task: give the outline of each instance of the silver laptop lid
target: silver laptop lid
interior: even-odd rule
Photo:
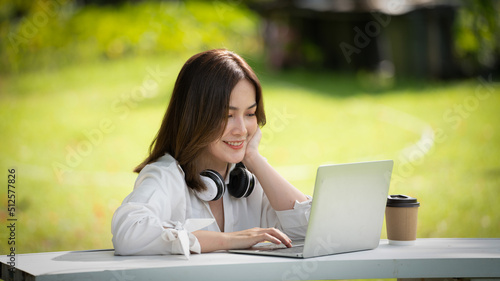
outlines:
[[[303,254],[304,258],[339,253],[372,249],[376,248],[379,244],[393,164],[392,160],[332,165],[323,165],[318,168],[312,206]]]

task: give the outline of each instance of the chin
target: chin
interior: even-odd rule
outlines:
[[[235,164],[243,161],[244,157],[244,154],[241,156],[238,155],[238,156],[228,158],[228,163],[233,163]]]
[[[233,159],[230,161],[229,162],[229,163],[236,164],[242,162],[244,158],[242,157],[243,158]]]

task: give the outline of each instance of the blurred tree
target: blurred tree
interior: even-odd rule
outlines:
[[[20,18],[28,14],[32,7],[37,2],[30,0],[17,0],[13,1],[7,0],[0,0],[0,22],[3,23],[9,20],[9,19]]]
[[[244,52],[256,52],[259,48],[259,42],[257,38],[258,24],[258,17],[239,3],[221,1],[217,2],[201,1],[126,1],[122,4],[110,5],[114,1],[94,0],[108,3],[104,5],[91,4],[82,0],[23,0],[12,2],[0,0],[0,12],[2,19],[0,23],[0,42],[0,73],[14,73],[31,70],[53,69],[70,64],[122,58],[126,57],[163,54],[167,53],[178,54],[185,52],[191,53],[210,48],[224,47]]]
[[[464,0],[463,5],[459,10],[456,25],[456,45],[457,53],[461,60],[462,67],[465,72],[470,75],[482,70],[490,71],[494,70],[498,71],[500,67],[500,1],[492,0]]]
[[[82,5],[87,5],[91,4],[98,5],[118,5],[126,3],[143,2],[139,0],[97,0],[81,0],[78,2]]]
[[[391,67],[397,75],[446,79],[468,76],[500,70],[500,0],[442,0],[388,1],[355,0],[349,1],[329,0],[254,0],[249,4],[263,17],[265,41],[270,63],[277,68],[300,66],[310,67],[311,63],[329,68],[356,71],[363,69],[370,71],[379,71],[386,61],[392,63]]]

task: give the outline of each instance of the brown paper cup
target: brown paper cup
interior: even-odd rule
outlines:
[[[387,235],[390,245],[412,245],[415,243],[417,231],[417,224],[419,204],[414,198],[404,196],[408,198],[414,199],[414,203],[408,204],[408,199],[404,199],[401,201],[395,201],[395,196],[403,196],[405,195],[390,195],[389,198],[385,213],[386,217],[386,223]],[[391,201],[391,196],[393,197]]]

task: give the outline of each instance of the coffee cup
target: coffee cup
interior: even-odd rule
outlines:
[[[417,225],[418,211],[420,204],[416,198],[404,195],[389,195],[387,201],[385,214],[386,220],[387,237],[390,245],[399,245],[401,246],[412,245],[416,242]]]

